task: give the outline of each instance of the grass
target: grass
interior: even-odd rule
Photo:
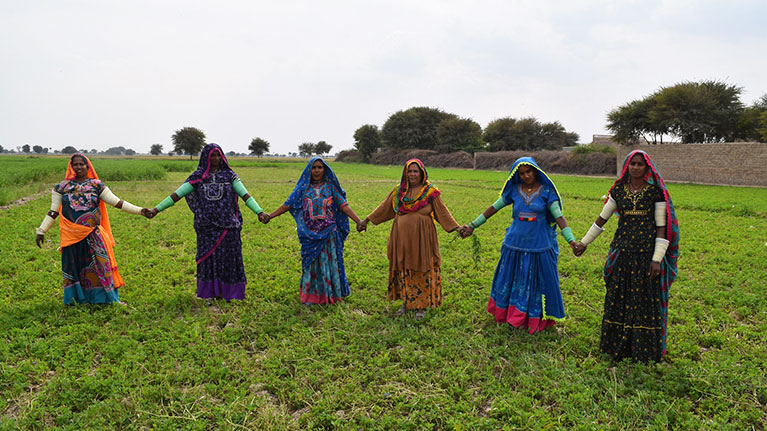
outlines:
[[[505,209],[476,231],[481,247],[440,230],[444,305],[419,321],[410,316],[394,317],[399,304],[386,301],[388,223],[348,237],[345,254],[352,295],[340,306],[305,308],[298,303],[300,252],[293,221],[287,214],[263,226],[244,206],[243,249],[248,284],[246,301],[211,305],[195,298],[195,239],[190,212],[183,201],[150,220],[111,210],[117,257],[126,285],[119,293],[128,306],[62,306],[60,283],[60,256],[56,251],[58,233],[51,231],[42,250],[34,246],[34,231],[49,205],[47,197],[0,212],[0,281],[0,429],[450,429],[607,429],[764,429],[767,418],[767,302],[763,290],[767,282],[767,193],[765,189],[669,184],[681,226],[680,277],[672,287],[670,304],[669,353],[661,364],[612,363],[597,351],[604,293],[601,269],[616,222],[611,219],[604,234],[577,260],[562,247],[559,268],[568,321],[534,337],[495,322],[484,309],[509,214]],[[432,169],[428,170],[458,222],[467,223],[495,200],[506,172]],[[303,162],[231,160],[247,188],[267,211],[284,202],[304,166]],[[362,217],[374,209],[398,181],[402,168],[334,163],[353,209]],[[583,235],[601,209],[601,200],[613,180],[555,175],[565,202],[565,214],[577,236]],[[196,164],[187,160],[177,172],[161,166],[163,159],[131,162],[165,174],[157,180],[107,181],[117,195],[138,205],[153,206],[180,184]],[[107,160],[95,160],[96,168],[106,182]],[[48,185],[60,180],[62,161],[58,160]],[[49,163],[42,159],[25,159],[28,167]]]

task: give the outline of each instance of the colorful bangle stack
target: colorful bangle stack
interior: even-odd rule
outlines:
[[[486,219],[486,217],[482,213],[481,215],[477,217],[474,221],[473,221],[468,225],[473,229],[475,229],[485,223]]]

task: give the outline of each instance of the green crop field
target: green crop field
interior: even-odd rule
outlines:
[[[681,228],[679,276],[670,293],[668,354],[660,364],[614,363],[597,351],[605,287],[600,274],[616,220],[580,259],[573,257],[561,236],[559,270],[568,320],[536,336],[498,324],[485,310],[502,239],[511,217],[506,208],[476,231],[477,242],[440,231],[444,306],[428,312],[426,319],[393,315],[400,304],[386,301],[387,274],[386,243],[391,223],[369,227],[367,233],[352,233],[346,242],[345,257],[352,294],[342,305],[306,308],[299,303],[300,251],[293,220],[287,214],[264,225],[244,205],[243,250],[248,284],[245,301],[208,303],[195,297],[195,238],[190,211],[182,201],[151,220],[110,209],[119,268],[127,285],[119,291],[127,306],[63,306],[57,229],[50,230],[42,250],[34,244],[34,232],[51,203],[41,192],[63,178],[66,158],[0,157],[1,205],[37,193],[38,198],[0,211],[0,429],[290,429],[485,430],[545,429],[616,430],[658,429],[765,430],[767,410],[767,189],[669,184]],[[197,163],[190,160],[95,158],[93,164],[116,195],[137,205],[151,207],[177,188]],[[458,222],[467,223],[496,200],[506,172],[430,169],[429,173]],[[244,159],[231,161],[250,192],[268,212],[280,205],[291,191],[306,162]],[[332,163],[353,208],[362,218],[374,209],[399,180],[401,167]],[[611,179],[554,175],[569,222],[580,239],[598,214]]]

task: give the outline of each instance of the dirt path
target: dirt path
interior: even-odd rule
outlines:
[[[45,195],[50,193],[50,191],[43,191],[38,193],[28,196],[21,198],[11,202],[7,205],[0,206],[0,210],[6,210],[15,207],[24,205]]]

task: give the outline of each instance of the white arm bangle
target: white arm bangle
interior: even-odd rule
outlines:
[[[595,239],[604,231],[604,228],[597,226],[595,222],[590,228],[586,234],[582,239],[581,242],[583,245],[587,245],[591,243]]]
[[[51,195],[51,206],[50,210],[57,213],[62,202],[62,196],[59,192],[53,191]]]
[[[141,214],[141,208],[134,205],[126,201],[123,201],[123,204],[121,210],[128,213],[137,215]]]
[[[666,226],[666,201],[655,202],[655,209],[654,213],[656,226]]]
[[[44,235],[50,229],[53,224],[55,220],[54,218],[47,214],[46,214],[40,226],[36,230],[36,234],[40,235]],[[57,214],[62,201],[62,195],[54,190],[51,195],[51,205],[50,212]]]
[[[120,202],[120,199],[106,186],[99,197],[102,200],[106,203],[115,206]],[[141,214],[141,208],[135,206],[128,202],[123,200],[121,210],[131,214]]]
[[[652,259],[653,262],[661,262],[666,253],[667,249],[669,245],[669,240],[662,238],[656,238],[655,243],[655,247]]]
[[[105,187],[101,194],[99,196],[100,199],[106,203],[112,206],[116,206],[119,201],[119,198],[115,195],[113,193],[109,188],[110,187]]]
[[[54,222],[54,218],[49,215],[46,214],[46,215],[40,226],[36,230],[36,234],[39,235],[44,235],[50,229]]]
[[[600,212],[600,217],[606,221],[608,220],[617,209],[617,203],[613,200],[612,196],[608,196],[608,199],[603,208],[601,214]]]

